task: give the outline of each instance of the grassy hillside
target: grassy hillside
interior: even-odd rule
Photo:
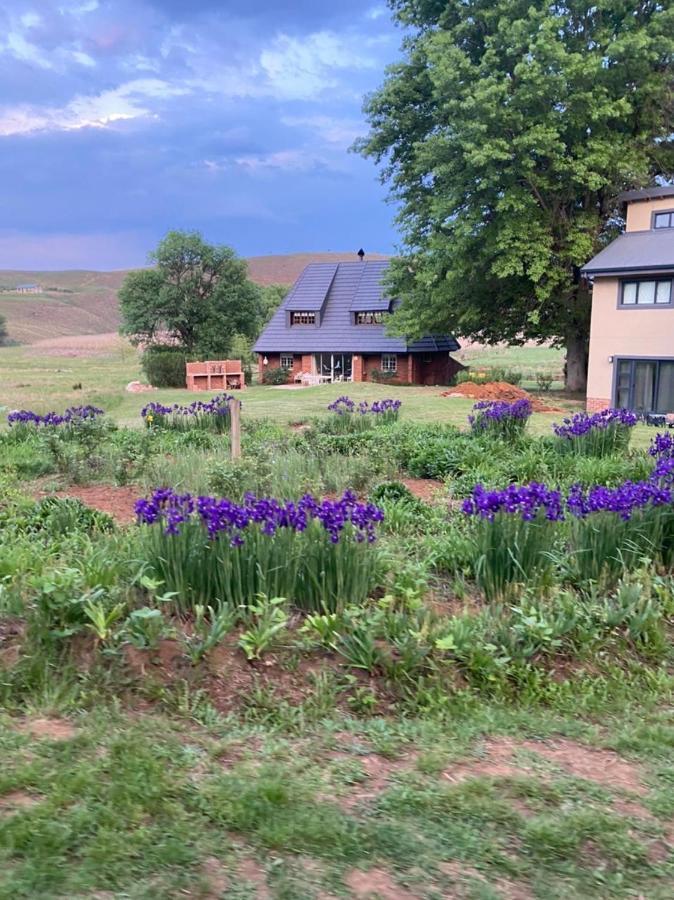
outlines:
[[[117,293],[126,275],[126,270],[103,272],[76,270],[56,272],[0,270],[0,315],[6,316],[10,338],[20,344],[32,344],[42,340],[75,335],[89,335],[116,332],[119,324],[119,314]],[[357,258],[353,252],[345,253],[306,253],[281,256],[266,256],[252,257],[248,260],[252,280],[263,285],[278,283],[291,284],[306,265],[312,262],[348,261]],[[11,289],[22,283],[38,283],[44,291],[39,294],[20,294]],[[367,258],[381,259],[385,257],[374,254]]]

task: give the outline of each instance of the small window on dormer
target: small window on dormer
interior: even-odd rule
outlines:
[[[291,312],[291,325],[315,325],[316,319],[316,313],[312,311],[303,311],[299,312]]]
[[[384,320],[384,311],[362,311],[355,314],[355,321],[357,325],[364,325],[383,324]]]
[[[674,227],[674,211],[665,211],[661,212],[654,213],[653,225],[655,229],[670,228]]]

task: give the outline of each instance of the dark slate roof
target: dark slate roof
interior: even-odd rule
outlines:
[[[337,264],[322,263],[307,266],[302,272],[286,297],[283,305],[286,310],[301,311],[316,311],[321,310],[331,286],[337,270]]]
[[[360,263],[361,271],[360,278],[350,306],[351,312],[380,311],[390,311],[391,299],[384,296],[382,288],[382,277],[388,265],[386,260],[366,262]]]
[[[388,352],[396,353],[441,351],[452,352],[461,348],[454,337],[448,335],[427,337],[409,344],[404,338],[386,335],[384,325],[354,325],[354,304],[361,288],[361,298],[370,297],[375,306],[362,307],[362,311],[369,309],[389,309],[389,300],[384,307],[379,281],[388,264],[386,261],[357,262],[328,266],[336,270],[329,286],[320,324],[289,326],[287,312],[291,309],[317,310],[321,307],[322,286],[325,282],[324,264],[312,264],[307,267],[291,290],[291,294],[295,293],[301,283],[318,285],[312,300],[309,294],[301,301],[311,305],[297,307],[293,299],[290,306],[287,299],[277,311],[254,346],[255,351],[261,353],[290,352],[298,353],[327,352],[373,353]]]
[[[667,185],[663,186],[656,186],[640,189],[625,191],[619,195],[619,200],[623,202],[628,202],[654,199],[670,197],[674,197],[674,185]]]
[[[663,229],[626,232],[619,236],[582,268],[583,273],[589,275],[604,275],[634,272],[662,271],[674,269],[674,229]]]

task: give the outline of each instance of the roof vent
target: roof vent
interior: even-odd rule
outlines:
[[[360,248],[357,254],[360,259],[361,263],[363,261],[365,254],[365,250],[364,252],[363,248]]]

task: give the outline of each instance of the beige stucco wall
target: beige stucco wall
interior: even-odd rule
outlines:
[[[627,207],[626,222],[626,231],[639,231],[651,229],[652,215],[654,211],[674,209],[674,197],[668,197],[666,198],[656,199],[634,202],[629,203]]]
[[[609,356],[666,358],[674,356],[674,307],[617,309],[619,279],[596,277],[593,288],[587,398],[589,408],[597,408],[600,400],[604,405],[614,402],[612,395],[614,363],[609,361]]]

